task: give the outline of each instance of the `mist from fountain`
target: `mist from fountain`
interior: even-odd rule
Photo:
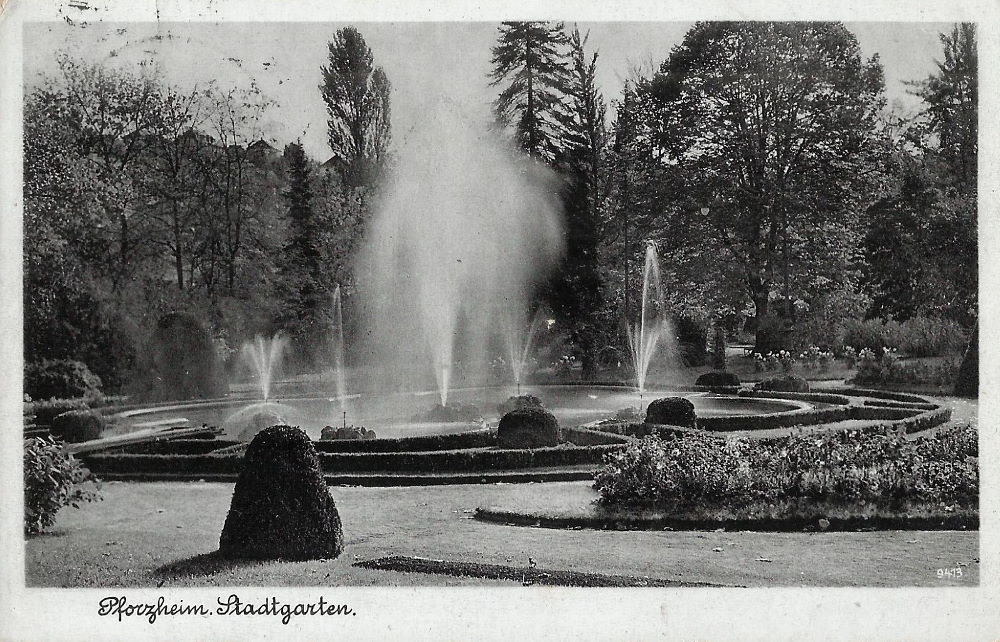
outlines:
[[[628,328],[627,334],[634,367],[636,384],[640,399],[645,391],[646,377],[666,325],[662,316],[663,300],[657,251],[654,243],[651,241],[647,243],[643,273],[641,312],[639,320]]]
[[[265,404],[269,401],[273,379],[279,368],[281,360],[288,345],[288,338],[278,333],[268,339],[258,334],[253,341],[244,343],[241,350],[241,356],[245,364],[255,373],[260,397]]]
[[[486,112],[479,119],[457,104],[435,95],[426,115],[403,139],[386,188],[368,229],[357,273],[366,297],[361,306],[367,329],[367,350],[385,389],[426,386],[432,374],[442,405],[447,405],[449,388],[459,376],[463,382],[487,379],[489,346],[503,345],[505,338],[504,317],[509,309],[526,310],[534,291],[561,257],[563,245],[557,195],[559,188],[550,169],[510,149],[491,132]]]

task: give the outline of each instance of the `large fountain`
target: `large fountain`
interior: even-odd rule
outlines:
[[[556,196],[557,186],[549,169],[516,153],[491,134],[484,119],[481,123],[454,104],[443,102],[404,139],[387,191],[368,231],[359,277],[369,297],[365,302],[366,322],[371,332],[368,350],[386,388],[436,386],[440,404],[447,405],[455,381],[483,381],[487,377],[488,347],[505,344],[512,321],[510,311],[527,310],[535,287],[541,284],[562,253],[561,221]]]

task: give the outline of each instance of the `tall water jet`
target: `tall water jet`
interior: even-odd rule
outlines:
[[[345,412],[346,396],[344,350],[344,341],[341,285],[337,284],[333,294],[332,307],[333,311],[332,344],[332,352],[336,392],[341,411]]]
[[[549,169],[507,147],[491,133],[487,112],[477,119],[442,94],[427,105],[426,114],[402,142],[380,205],[368,228],[358,272],[366,297],[362,306],[368,328],[369,354],[381,370],[382,386],[398,388],[403,380],[412,387],[427,385],[432,377],[444,406],[453,380],[472,381],[486,378],[489,345],[504,345],[504,315],[508,309],[525,310],[533,292],[555,265],[563,249],[557,194],[560,189]]]
[[[288,339],[279,333],[268,339],[261,335],[257,335],[253,341],[244,343],[242,347],[241,355],[244,361],[256,374],[258,387],[262,399],[265,403],[269,401],[272,381],[288,344]]]
[[[525,329],[522,319],[513,318],[517,316],[513,311],[505,318],[506,324],[505,332],[507,350],[518,395],[520,395],[520,387],[525,374],[525,369],[539,328],[546,321],[542,309],[538,309]]]
[[[641,313],[638,322],[631,324],[627,333],[635,374],[636,383],[640,398],[644,393],[647,373],[658,346],[665,325],[661,317],[663,302],[658,259],[655,243],[649,240],[646,248],[643,278]]]

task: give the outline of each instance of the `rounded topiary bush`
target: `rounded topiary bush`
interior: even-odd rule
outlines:
[[[740,378],[734,373],[726,371],[714,371],[702,374],[696,380],[695,385],[709,387],[731,387],[740,385]]]
[[[498,405],[498,411],[501,416],[513,410],[524,408],[543,408],[544,406],[541,400],[537,396],[529,395],[520,395],[518,396],[512,396],[502,403]]]
[[[33,399],[42,400],[57,398],[64,399],[83,397],[95,397],[100,395],[102,383],[100,378],[91,372],[87,365],[79,361],[71,360],[45,360],[24,366],[24,392]]]
[[[71,410],[85,410],[89,408],[88,404],[82,399],[55,399],[48,401],[36,401],[25,404],[24,409],[25,416],[29,415],[34,417],[33,423],[39,426],[50,427],[57,416]]]
[[[758,383],[755,388],[758,390],[784,392],[809,392],[810,388],[808,381],[801,377],[796,375],[786,375],[768,378]]]
[[[498,445],[502,448],[522,449],[555,446],[560,442],[560,432],[557,419],[553,414],[540,407],[515,409],[505,414],[501,419],[498,426],[497,437]]]
[[[81,409],[77,410],[70,410],[56,416],[51,422],[51,433],[67,442],[74,443],[98,439],[108,426],[106,418],[98,412],[90,409]]]
[[[645,423],[697,428],[697,417],[693,403],[689,399],[682,397],[670,397],[653,400],[647,408]]]
[[[241,472],[235,486],[230,509],[221,535],[219,553],[231,557],[269,559],[312,559],[337,557],[343,551],[343,531],[337,508],[325,482],[315,448],[308,436],[298,428],[287,426],[272,426],[261,431],[247,447]]]

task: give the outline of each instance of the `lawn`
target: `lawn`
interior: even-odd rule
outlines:
[[[346,546],[340,559],[303,562],[223,562],[205,555],[216,550],[233,488],[232,484],[196,482],[106,483],[103,502],[62,510],[52,533],[26,540],[26,579],[28,586],[83,587],[136,586],[229,586],[512,585],[510,581],[361,569],[352,563],[397,555],[479,564],[527,566],[530,555],[542,569],[743,586],[899,586],[978,585],[978,532],[930,531],[897,531],[849,533],[652,532],[537,529],[486,523],[471,518],[477,506],[508,503],[522,493],[579,495],[579,482],[524,485],[462,485],[438,487],[331,488],[344,523]],[[938,568],[963,568],[962,578],[938,579]]]

